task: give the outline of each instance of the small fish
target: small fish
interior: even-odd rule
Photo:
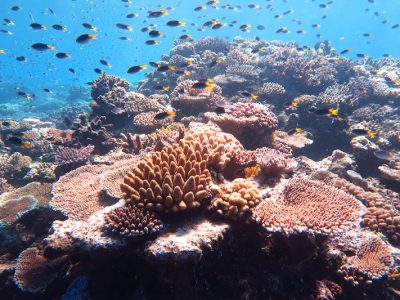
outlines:
[[[263,25],[257,25],[256,29],[257,28],[259,30],[265,30],[265,26]]]
[[[43,25],[39,23],[32,23],[29,25],[32,29],[37,30],[47,30],[47,28]]]
[[[31,94],[21,91],[17,91],[17,95],[18,95],[29,100],[33,99],[35,96],[35,94]]]
[[[368,57],[366,54],[362,53],[357,53],[356,56],[360,58],[367,59]]]
[[[131,39],[129,37],[123,36],[118,38],[121,40],[126,41],[130,41]]]
[[[63,121],[63,123],[67,128],[71,127],[72,123],[72,121],[67,117],[65,117]]]
[[[194,11],[197,11],[195,12],[200,11],[206,9],[206,6],[202,5],[204,6],[198,6],[194,8]]]
[[[2,121],[1,124],[2,126],[9,127],[13,127],[15,126],[15,122],[13,121]]]
[[[81,24],[83,25],[82,26],[87,29],[94,30],[92,31],[97,31],[97,28],[89,23],[85,22]]]
[[[16,5],[17,6],[12,6],[11,9],[13,11],[18,11],[22,8],[21,7]]]
[[[116,24],[117,28],[129,31],[133,31],[133,27],[126,24],[120,23],[118,23]]]
[[[59,52],[58,54],[57,52],[55,56],[58,58],[62,59],[67,58],[71,58],[71,54],[67,53]]]
[[[48,8],[49,12],[55,16],[56,15],[54,11],[50,8]]]
[[[295,101],[288,101],[290,102],[285,102],[283,105],[286,107],[296,107],[294,108],[298,107],[299,103]]]
[[[146,40],[145,43],[147,45],[158,45],[160,42],[157,40]]]
[[[100,74],[100,75],[104,73],[101,69],[97,68],[94,68],[95,73]]]
[[[335,109],[331,108],[325,108],[321,109],[317,109],[315,111],[313,108],[312,112],[317,115],[332,117],[337,118],[338,121],[342,121],[343,120],[342,118],[338,116],[338,108]],[[309,111],[311,111],[310,109]]]
[[[84,84],[91,86],[93,86],[93,82],[87,82]]]
[[[363,33],[363,36],[365,37],[369,37],[372,35],[369,33]]]
[[[181,40],[191,40],[192,39],[192,35],[188,34],[183,34],[185,35],[182,35],[178,38]]]
[[[159,64],[155,62],[149,62],[149,65],[153,67],[158,68]]]
[[[191,74],[189,71],[183,70],[177,70],[176,69],[175,74],[180,75],[182,75],[187,76]]]
[[[252,48],[251,53],[254,54],[264,51],[266,49],[263,47],[261,47],[259,48],[253,49]]]
[[[328,6],[328,5],[323,3],[318,5],[320,6],[318,7],[323,8],[327,8]]]
[[[214,60],[213,60],[209,66],[209,68],[211,68],[220,63],[223,62],[223,59],[219,58]]]
[[[30,145],[30,143],[26,141],[24,141],[20,138],[16,136],[10,136],[8,137],[8,141],[9,141],[14,144],[20,146],[21,146],[26,149],[28,149]]]
[[[352,133],[358,135],[363,135],[371,137],[374,137],[376,134],[376,132],[372,132],[371,130],[365,129],[354,129],[353,128]]]
[[[258,98],[258,96],[254,94],[253,94],[245,91],[240,93],[243,97],[250,98],[254,100],[257,100]]]
[[[169,21],[165,24],[168,26],[172,27],[185,26],[186,24],[185,22],[177,20],[172,20],[170,21]]]
[[[147,66],[145,65],[136,65],[138,66],[133,66],[128,69],[127,73],[132,74],[134,74],[140,71],[147,69]]]
[[[384,150],[378,150],[374,152],[373,151],[374,156],[378,158],[379,159],[389,161],[393,160],[395,158],[395,154],[391,152]]]
[[[279,29],[275,32],[278,33],[290,33],[288,29],[285,27],[283,27]]]
[[[17,55],[16,60],[20,62],[25,62],[26,60],[27,59],[23,56],[18,56]]]
[[[38,51],[55,50],[56,50],[55,46],[47,44],[41,43],[36,43],[31,45],[31,48]]]
[[[176,112],[174,111],[165,111],[167,112],[162,112],[155,115],[154,119],[157,120],[163,120],[169,117],[174,117],[176,116]]]
[[[208,81],[199,81],[195,82],[192,86],[192,88],[198,89],[202,89],[206,88],[210,90],[212,90],[214,86],[212,82]]]
[[[0,28],[0,32],[5,33],[9,35],[13,35],[13,33],[7,30],[1,29]]]
[[[2,20],[5,22],[4,25],[11,26],[15,26],[15,24],[12,20],[5,18]]]
[[[287,10],[289,11],[285,11],[283,14],[283,15],[287,15],[292,13],[295,11],[293,10]]]
[[[391,27],[392,29],[396,29],[400,27],[400,24],[396,24]]]
[[[72,68],[67,69],[70,71],[68,72],[72,72],[70,73],[75,74],[76,73],[74,69]]]
[[[150,32],[148,33],[150,37],[159,37],[163,35],[163,33],[159,31],[155,30],[150,30],[152,31],[148,31]]]
[[[251,24],[244,24],[240,26],[239,29],[241,30],[245,30],[251,27]]]
[[[353,48],[348,48],[340,52],[340,55],[343,55],[348,53],[353,50],[351,49]]]
[[[110,64],[105,60],[104,59],[100,59],[100,63],[103,65],[108,67],[109,68],[113,67],[110,65],[112,64]]]
[[[139,16],[139,14],[137,13],[131,13],[127,15],[126,14],[126,18],[130,18],[128,19],[133,18]]]
[[[225,107],[219,106],[214,110],[215,113],[219,115],[225,113],[226,111],[225,112]]]
[[[319,24],[312,24],[311,26],[314,28],[319,28],[322,26]]]
[[[115,114],[120,114],[124,112],[124,110],[123,109],[119,107],[116,107],[112,109],[111,112]]]
[[[298,34],[306,34],[306,31],[304,30],[299,30],[295,32]]]
[[[246,179],[249,178],[257,176],[261,171],[261,168],[259,164],[257,164],[253,166],[245,167],[243,170],[244,176]]]
[[[148,13],[148,17],[151,18],[156,18],[160,17],[164,15],[168,15],[170,13],[166,10],[156,10],[154,11],[149,11]]]
[[[96,35],[94,34],[83,34],[79,36],[76,40],[77,43],[82,44],[86,44],[90,42],[92,41],[90,40],[94,40],[96,39]]]
[[[301,133],[302,131],[302,129],[298,127],[291,129],[287,132],[289,134],[287,135],[292,135],[296,133]]]
[[[47,88],[44,88],[43,90],[48,93],[53,93],[53,91]]]
[[[152,28],[149,26],[143,28],[142,27],[141,32],[146,32],[150,30]]]
[[[57,24],[53,24],[55,25],[52,25],[52,28],[59,31],[65,31],[63,32],[67,31],[67,28],[65,26]]]
[[[211,28],[215,30],[216,29],[218,29],[226,26],[227,24],[228,23],[223,23],[217,22],[219,23],[214,24]]]
[[[157,86],[154,88],[155,90],[168,92],[170,90],[170,86],[164,86],[161,85]]]
[[[157,71],[162,72],[170,71],[171,70],[175,70],[175,66],[167,65],[162,65],[157,67]]]

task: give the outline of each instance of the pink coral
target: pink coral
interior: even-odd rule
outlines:
[[[349,194],[320,182],[301,178],[289,180],[284,187],[283,193],[279,195],[275,201],[271,199],[265,200],[253,210],[257,218],[266,230],[274,232],[276,231],[288,234],[298,233],[303,231],[316,234],[326,234],[334,232],[339,232],[352,227],[358,227],[361,219],[361,215],[364,207],[359,201]]]

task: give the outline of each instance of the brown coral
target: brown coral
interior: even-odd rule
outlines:
[[[394,262],[394,257],[392,256],[390,247],[384,241],[377,237],[372,237],[362,242],[354,256],[347,258],[347,262],[340,267],[339,273],[343,274],[345,279],[350,281],[355,285],[361,282],[371,283],[371,280],[376,280],[388,274]]]
[[[261,222],[264,228],[269,231],[274,231],[282,232],[286,234],[298,233],[304,231],[312,233],[326,234],[334,232],[339,232],[349,228],[359,226],[361,215],[363,211],[363,206],[360,202],[350,195],[338,189],[330,187],[323,183],[301,178],[289,180],[284,187],[283,192],[275,201],[271,199],[262,201],[254,210],[255,215],[257,220]]]
[[[132,237],[136,237],[158,232],[162,229],[163,226],[161,220],[157,218],[154,212],[148,211],[142,208],[137,207],[131,204],[126,205],[113,210],[106,215],[106,221],[105,228],[113,232],[129,238]]]
[[[38,202],[34,197],[30,196],[24,196],[17,199],[13,199],[6,202],[0,205],[0,226],[9,225],[15,222],[19,218],[36,207]]]
[[[209,197],[208,186],[211,181],[210,173],[206,167],[209,154],[208,148],[203,146],[197,142],[180,141],[180,143],[164,148],[161,152],[156,152],[142,160],[132,172],[129,172],[121,186],[124,196],[129,202],[148,209],[166,212],[175,212],[199,207],[205,199]]]
[[[251,213],[251,209],[258,205],[261,199],[260,191],[246,179],[240,178],[239,179],[235,179],[232,183],[222,186],[220,193],[212,199],[209,209],[217,214],[234,220],[238,220],[238,219],[246,221],[250,219]]]

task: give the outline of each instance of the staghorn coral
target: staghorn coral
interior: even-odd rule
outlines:
[[[221,192],[213,198],[208,209],[217,214],[230,219],[237,220],[249,221],[251,216],[251,209],[258,205],[261,200],[260,191],[255,186],[245,179],[239,178],[228,184],[223,185],[221,188]]]
[[[133,168],[138,159],[128,154],[113,154],[104,158],[109,164],[91,165],[83,166],[70,172],[63,176],[55,183],[52,191],[53,195],[50,205],[53,209],[60,211],[69,218],[73,220],[84,220],[92,214],[102,209],[103,207],[111,204],[109,198],[119,198],[122,196],[118,188],[121,180],[126,172]]]
[[[89,161],[91,154],[94,150],[94,146],[92,145],[88,145],[88,146],[80,148],[75,148],[60,146],[57,147],[55,153],[55,160],[56,164],[61,165],[73,164],[84,163],[88,161]]]
[[[376,280],[380,279],[389,273],[395,261],[390,248],[384,241],[377,237],[371,237],[368,239],[363,240],[357,249],[354,256],[347,257],[346,262],[339,268],[339,273],[343,275],[344,279],[349,281],[355,285],[362,283],[372,283],[371,280]]]
[[[329,186],[323,183],[316,181],[299,178],[289,180],[285,185],[281,195],[274,200],[270,199],[263,200],[253,211],[255,217],[267,231],[275,232],[279,232],[289,235],[296,233],[305,232],[313,234],[331,234],[336,232],[340,232],[353,227],[358,227],[364,207],[361,203],[352,196],[338,189]]]
[[[186,115],[196,115],[201,112],[209,111],[215,108],[217,101],[224,101],[224,97],[221,95],[222,91],[220,87],[214,84],[212,88],[208,89],[207,88],[199,89],[191,87],[197,82],[192,80],[184,80],[177,85],[170,95],[171,104],[174,108],[179,109]]]
[[[119,87],[125,90],[126,92],[129,91],[129,84],[127,81],[115,76],[109,76],[104,73],[94,81],[92,86],[91,93],[92,98],[95,100],[104,95],[113,89]]]
[[[106,221],[105,228],[111,232],[119,234],[124,237],[131,238],[159,232],[163,227],[163,225],[160,219],[158,219],[154,212],[148,211],[142,208],[137,207],[131,204],[126,205],[115,209],[110,212],[106,215]]]
[[[41,254],[37,248],[32,247],[25,250],[18,256],[14,277],[14,281],[19,288],[24,291],[28,291],[34,293],[41,292],[45,290],[47,286],[53,282],[57,278],[58,274],[62,272],[63,268],[61,266],[66,259],[63,257],[52,260],[48,260]]]
[[[208,158],[210,155],[208,149],[197,142],[189,142],[181,140],[179,144],[175,144],[165,148],[159,152],[155,152],[141,161],[133,171],[128,173],[121,185],[121,189],[128,202],[151,210],[155,210],[163,212],[175,212],[200,207],[203,201],[210,196],[208,189],[211,179],[210,173],[206,167]]]

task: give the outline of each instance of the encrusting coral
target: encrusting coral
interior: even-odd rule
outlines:
[[[206,167],[208,158],[210,154],[208,149],[197,142],[193,143],[191,142],[181,141],[180,143],[164,148],[161,152],[156,152],[145,158],[124,178],[124,183],[120,186],[125,198],[131,203],[152,210],[163,212],[175,212],[200,207],[203,201],[211,196],[208,187],[211,181],[210,173]]]

